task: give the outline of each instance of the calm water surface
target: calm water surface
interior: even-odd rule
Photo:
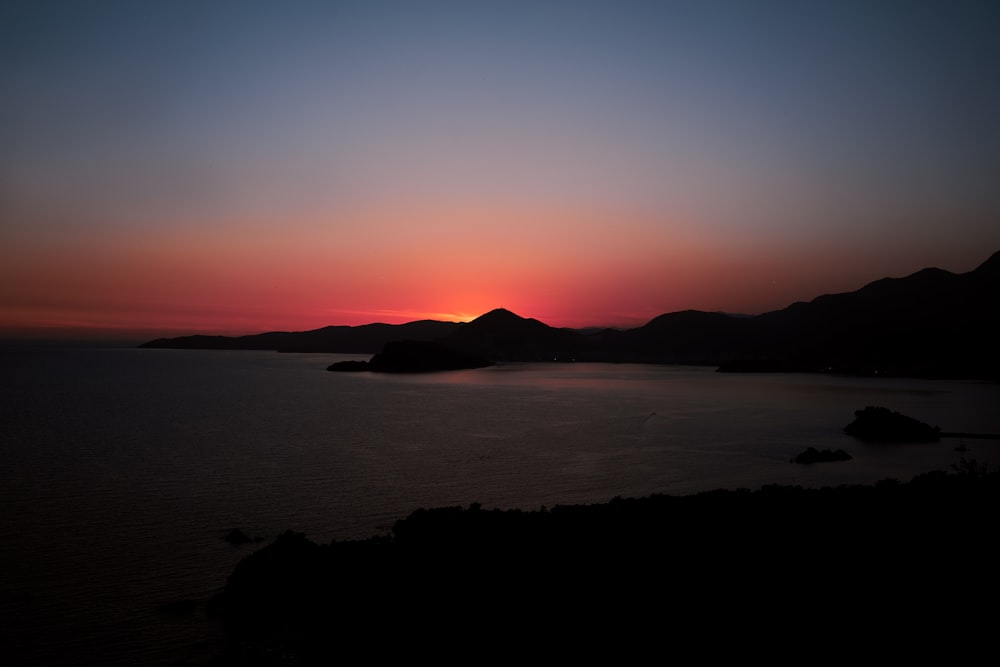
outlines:
[[[540,507],[660,493],[682,494],[717,488],[754,488],[771,483],[817,486],[908,478],[931,469],[947,469],[963,456],[1000,465],[1000,442],[968,440],[966,453],[955,452],[958,441],[890,446],[864,445],[841,432],[857,408],[880,404],[949,430],[1000,432],[1000,389],[996,384],[792,375],[724,375],[707,368],[596,364],[514,364],[479,370],[412,376],[328,373],[325,366],[348,356],[161,350],[1,350],[0,428],[0,609],[6,664],[194,664],[215,651],[217,634],[201,603],[222,587],[234,564],[255,547],[233,547],[222,539],[232,527],[266,540],[287,529],[304,532],[318,542],[387,533],[393,522],[419,507],[481,503],[487,507]],[[807,446],[848,449],[853,461],[801,467],[788,460]],[[197,600],[194,613],[171,614],[161,604]]]

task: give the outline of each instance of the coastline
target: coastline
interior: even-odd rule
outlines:
[[[22,430],[9,433],[6,472],[22,511],[5,513],[8,605],[14,664],[204,664],[200,636],[223,622],[220,616],[207,621],[206,604],[243,557],[266,543],[235,546],[223,538],[234,526],[269,540],[291,527],[321,544],[380,535],[416,508],[463,505],[479,499],[485,507],[537,509],[542,505],[604,503],[615,495],[690,494],[717,489],[757,488],[760,481],[796,485],[869,484],[886,477],[909,478],[926,470],[947,469],[959,456],[953,442],[889,446],[846,440],[841,430],[855,407],[883,403],[941,426],[996,433],[994,384],[862,381],[803,375],[722,377],[708,369],[634,365],[524,363],[441,375],[344,377],[322,371],[313,355],[229,352],[212,353],[123,349],[21,356],[4,407]],[[712,572],[678,572],[677,560],[662,560],[675,583],[661,590],[637,581],[612,607],[701,605],[695,592],[678,593],[676,579],[709,582]],[[559,605],[526,590],[520,605],[487,588],[481,595],[509,610],[483,611],[482,620],[495,617],[494,636],[522,631],[526,604],[552,611],[530,622],[541,627],[559,623]],[[430,637],[452,637],[450,612],[437,610],[438,593],[428,590],[424,607],[414,613]],[[835,449],[850,443],[851,463],[805,466],[788,463],[806,445]],[[965,456],[999,462],[995,442],[969,441]],[[729,608],[749,604],[740,595],[715,589],[708,597]],[[381,647],[406,631],[389,623],[367,646]],[[381,503],[359,514],[368,486],[380,479]],[[354,642],[333,632],[328,649],[362,641],[363,628]],[[583,570],[572,584],[588,591],[595,573]],[[649,614],[661,636],[667,623],[660,607]],[[359,568],[360,586],[384,575]],[[978,572],[956,565],[952,576],[974,578]],[[379,476],[358,478],[359,460]],[[378,628],[381,609],[365,616]],[[467,581],[474,587],[482,573],[475,569]],[[716,611],[706,610],[706,624],[714,624]],[[776,598],[761,591],[757,604]],[[563,627],[560,637],[582,634]],[[882,563],[875,550],[865,560]],[[566,566],[548,561],[546,571]],[[475,601],[468,622],[478,619]],[[425,628],[436,618],[443,627]],[[806,577],[806,591],[818,585]]]
[[[502,631],[507,649],[539,647],[583,658],[594,645],[585,637],[591,632],[600,645],[654,639],[634,634],[652,623],[682,623],[706,614],[712,620],[711,633],[766,632],[775,624],[820,626],[850,613],[853,623],[875,621],[886,627],[946,618],[977,598],[997,593],[995,580],[981,580],[975,588],[954,585],[964,572],[987,572],[1000,554],[993,513],[1000,500],[1000,473],[967,461],[953,473],[931,472],[904,483],[887,479],[876,484],[809,489],[774,485],[755,490],[720,490],[685,496],[654,495],[642,498],[616,498],[604,504],[544,507],[534,511],[485,509],[479,505],[420,509],[395,524],[391,533],[362,540],[316,544],[300,533],[287,532],[239,563],[212,609],[223,618],[229,639],[224,664],[288,664],[319,664],[335,645],[337,651],[363,650],[380,636],[398,636],[421,642],[447,631],[449,651],[471,646]],[[745,615],[742,610],[774,600],[766,616]]]

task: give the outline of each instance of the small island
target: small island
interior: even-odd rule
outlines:
[[[868,406],[862,410],[855,411],[855,420],[843,428],[847,434],[864,441],[877,442],[935,442],[941,439],[941,432],[939,427],[929,425],[881,406]]]
[[[415,373],[480,368],[494,365],[491,360],[476,354],[463,351],[451,346],[435,341],[426,341],[407,340],[386,343],[381,352],[376,353],[369,362],[353,360],[338,362],[329,366],[326,370],[342,372],[370,371],[384,373]]]

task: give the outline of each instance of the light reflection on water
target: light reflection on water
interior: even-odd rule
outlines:
[[[4,510],[0,519],[0,610],[26,653],[53,663],[52,635],[94,662],[124,664],[182,657],[207,636],[206,625],[159,614],[157,604],[185,598],[202,599],[221,586],[235,562],[250,550],[234,548],[221,539],[233,526],[263,538],[294,528],[321,542],[382,533],[415,508],[481,502],[485,507],[521,507],[606,501],[611,498],[783,483],[816,486],[908,478],[931,469],[946,469],[960,458],[952,442],[887,447],[858,443],[841,432],[858,408],[877,403],[949,430],[1000,432],[996,384],[786,375],[724,375],[707,368],[597,364],[512,364],[477,370],[411,376],[327,373],[326,365],[350,356],[156,350],[47,350],[4,354],[5,379],[0,397],[1,498]],[[855,458],[845,463],[798,467],[788,460],[807,446],[847,449]],[[1000,443],[970,440],[965,456],[1000,464]]]

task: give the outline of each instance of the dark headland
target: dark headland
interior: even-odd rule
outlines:
[[[223,620],[229,642],[225,659],[232,664],[324,664],[343,655],[395,657],[434,655],[437,660],[467,664],[547,656],[564,661],[604,656],[627,661],[653,651],[781,652],[796,646],[827,652],[849,647],[892,650],[929,632],[935,637],[965,636],[954,649],[960,653],[990,635],[999,588],[994,568],[1000,554],[995,508],[1000,507],[1000,475],[968,461],[951,473],[927,473],[905,483],[889,480],[870,485],[815,489],[779,486],[675,496],[616,498],[604,504],[545,508],[529,511],[488,509],[478,506],[420,509],[395,524],[390,534],[321,545],[290,531],[241,561],[210,608]]]
[[[711,365],[725,372],[803,372],[1000,380],[1000,252],[972,271],[961,275],[930,267],[903,278],[883,278],[853,292],[826,295],[754,317],[695,311],[662,314],[637,329],[558,329],[500,308],[467,323],[421,321],[398,325],[335,326],[306,332],[275,332],[238,337],[194,336],[148,341],[141,348],[237,349],[374,354],[383,353],[382,362],[336,364],[331,370],[372,370],[385,372],[466,368],[507,361],[588,361]],[[385,347],[406,340],[409,347]],[[416,342],[434,342],[423,347]]]

